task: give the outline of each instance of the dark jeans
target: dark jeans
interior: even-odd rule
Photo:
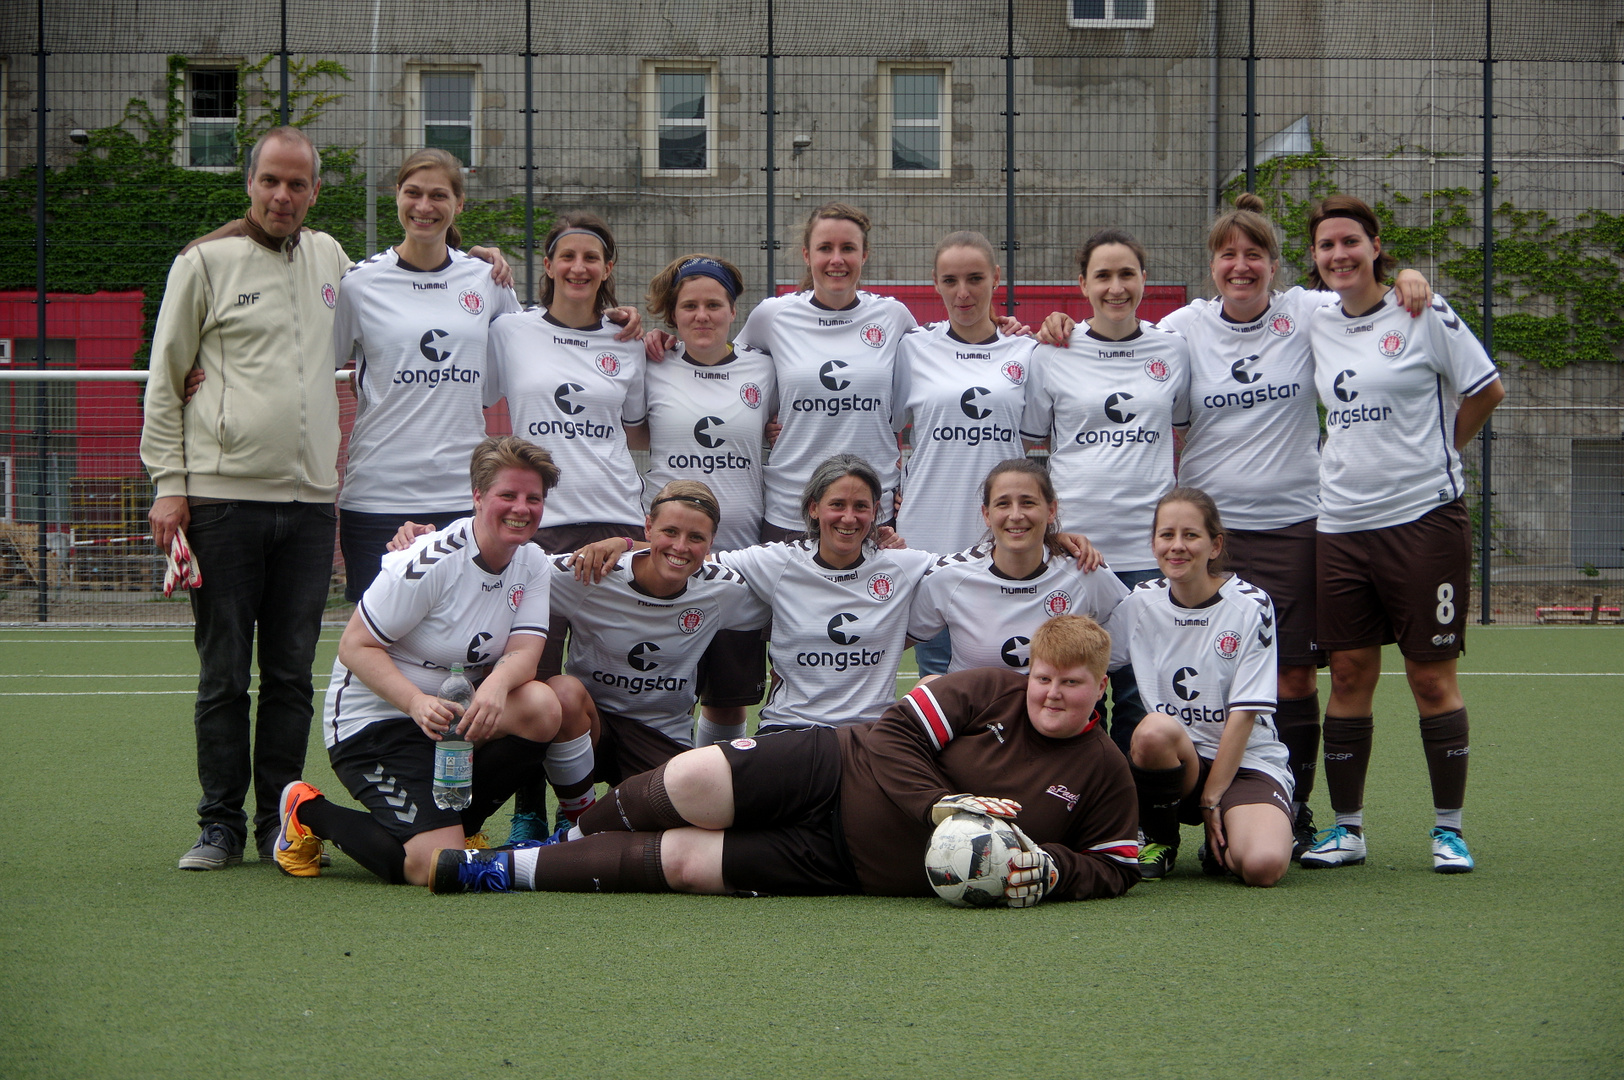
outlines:
[[[386,514],[344,510],[339,513],[339,541],[346,570],[345,598],[352,603],[359,601],[380,570],[382,558],[401,524],[409,519],[420,524],[431,524],[437,529],[443,529],[455,521],[472,514],[472,508],[466,510],[436,513],[406,511]]]
[[[199,824],[221,823],[241,839],[246,837],[245,799],[251,776],[256,795],[255,842],[267,842],[279,824],[278,800],[281,788],[302,775],[312,715],[312,666],[332,570],[336,510],[332,504],[241,502],[194,504],[187,532],[203,581],[191,594],[200,674],[194,716],[200,786]],[[250,754],[250,681],[258,625],[259,705]]]
[[[1115,744],[1131,761],[1130,750],[1132,734],[1146,712],[1141,697],[1132,665],[1128,664],[1110,674],[1112,704],[1109,716],[1109,734]],[[1163,576],[1158,568],[1117,572],[1116,577],[1130,589],[1142,582]]]

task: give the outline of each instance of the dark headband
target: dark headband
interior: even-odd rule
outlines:
[[[706,258],[696,258],[684,263],[677,271],[673,279],[673,289],[684,279],[696,276],[706,276],[719,282],[727,292],[731,300],[735,301],[742,287],[736,276],[726,267],[714,260]]]
[[[718,510],[715,504],[707,502],[696,496],[690,495],[677,494],[656,498],[650,505],[650,513],[661,504],[669,502],[681,502],[690,504],[710,517]]]
[[[1350,209],[1336,209],[1321,212],[1318,224],[1333,218],[1342,218],[1353,220],[1361,226],[1362,231],[1368,229],[1368,224],[1360,214]],[[1379,220],[1377,226],[1378,232],[1374,234],[1367,232],[1367,237],[1379,236]]]
[[[592,229],[580,227],[570,227],[561,231],[552,238],[547,245],[545,252],[546,257],[551,258],[557,245],[562,238],[569,235],[588,235],[598,240],[603,247],[606,255],[608,251],[608,241],[603,235]]]

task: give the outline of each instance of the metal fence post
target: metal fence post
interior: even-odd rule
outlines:
[[[1254,192],[1256,187],[1255,181],[1256,163],[1255,159],[1256,143],[1256,66],[1255,43],[1255,0],[1248,0],[1248,23],[1247,52],[1245,64],[1246,101],[1245,110],[1245,182],[1247,192]]]
[[[1015,135],[1015,118],[1020,114],[1016,111],[1014,30],[1013,25],[1013,0],[1006,0],[1005,110],[1006,126],[1006,159],[1004,168],[1006,192],[1006,237],[1004,245],[1005,252],[1006,314],[1013,316],[1018,305],[1016,294],[1016,252],[1018,248],[1015,191],[1016,158]]]
[[[287,0],[280,0],[280,125],[285,126],[289,125],[290,107],[289,54],[287,28]]]
[[[766,175],[765,192],[765,237],[761,243],[766,255],[766,282],[763,298],[776,295],[776,252],[778,245],[776,234],[775,191],[776,168],[775,147],[776,108],[775,91],[775,33],[773,0],[767,0],[766,8],[765,101],[765,130],[766,150],[764,171]]]
[[[525,302],[530,305],[535,300],[534,255],[534,211],[535,189],[534,140],[534,119],[535,115],[532,29],[533,25],[533,0],[525,0],[524,106],[525,128],[525,203],[524,226],[525,248]]]
[[[36,171],[36,368],[43,370],[47,367],[47,298],[46,216],[47,212],[46,145],[48,132],[47,83],[47,57],[45,33],[44,0],[37,0],[37,91],[36,102],[37,128]],[[37,536],[36,550],[38,573],[37,618],[39,622],[47,622],[49,614],[47,508],[49,497],[47,383],[42,379],[35,386],[36,492]]]
[[[1485,51],[1483,63],[1483,208],[1483,345],[1491,360],[1495,359],[1493,339],[1494,276],[1493,271],[1494,243],[1493,71],[1492,20],[1493,0],[1484,0],[1485,28]],[[1480,510],[1480,531],[1481,625],[1492,624],[1492,587],[1491,583],[1493,503],[1492,470],[1493,421],[1491,416],[1481,431]]]

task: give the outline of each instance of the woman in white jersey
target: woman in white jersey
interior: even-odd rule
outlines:
[[[597,585],[576,580],[571,554],[553,558],[552,605],[572,613],[572,642],[564,674],[550,681],[567,716],[584,715],[593,733],[597,779],[614,785],[626,777],[655,767],[696,744],[692,714],[697,692],[704,690],[705,664],[719,630],[755,631],[756,641],[771,612],[739,575],[714,563],[706,564],[723,513],[711,488],[695,480],[675,480],[660,488],[646,520],[649,548],[622,554],[614,564],[603,567]],[[569,794],[560,790],[560,804],[572,821],[591,801],[591,792],[578,793],[586,802],[566,806]]]
[[[1380,673],[1382,644],[1397,641],[1417,709],[1436,813],[1430,840],[1436,872],[1470,872],[1474,864],[1460,830],[1468,761],[1468,720],[1456,675],[1470,597],[1471,545],[1460,454],[1505,395],[1494,364],[1472,333],[1441,297],[1413,321],[1384,282],[1394,260],[1382,251],[1378,221],[1366,203],[1341,194],[1316,205],[1308,219],[1316,287],[1334,289],[1341,302],[1317,309],[1309,320],[1319,397],[1326,409],[1327,438],[1321,455],[1317,533],[1317,644],[1328,652],[1333,686],[1324,721],[1326,780],[1336,821],[1300,859],[1304,867],[1331,867],[1364,863],[1363,790],[1373,734],[1372,703]]]
[[[1157,576],[1156,561],[1147,542],[1157,499],[1174,485],[1173,422],[1188,389],[1189,353],[1184,338],[1137,319],[1137,311],[1144,291],[1147,257],[1143,247],[1126,231],[1109,228],[1093,234],[1078,252],[1079,286],[1094,312],[1074,329],[1067,347],[1041,346],[1035,350],[1021,431],[1028,442],[1048,441],[1049,467],[1062,507],[1062,527],[1085,533],[1128,588]],[[1133,670],[1126,667],[1112,673],[1111,737],[1126,754],[1143,707],[1133,684]]]
[[[535,540],[546,551],[559,553],[610,536],[641,537],[643,520],[642,483],[629,451],[647,448],[644,381],[645,357],[641,341],[617,341],[616,328],[604,321],[605,311],[616,306],[613,275],[616,253],[615,239],[603,220],[585,211],[561,214],[544,238],[544,270],[539,307],[494,323],[490,337],[491,368],[499,390],[506,398],[514,432],[551,450],[562,474]],[[510,841],[545,837],[544,784],[520,789]],[[543,680],[560,672],[569,619],[555,610],[538,674]]]
[[[1156,507],[1152,544],[1162,577],[1137,585],[1113,616],[1113,664],[1131,662],[1149,708],[1134,734],[1130,761],[1140,799],[1141,873],[1147,879],[1162,878],[1172,870],[1179,847],[1179,822],[1204,825],[1203,869],[1212,874],[1235,873],[1245,884],[1265,887],[1275,885],[1289,869],[1292,851],[1291,778],[1286,752],[1273,727],[1277,659],[1273,608],[1266,592],[1221,569],[1225,537],[1215,502],[1201,490],[1179,486],[1162,497]]]
[[[802,231],[802,255],[807,268],[797,293],[764,299],[751,313],[737,341],[773,356],[780,399],[778,419],[782,427],[765,471],[764,541],[797,538],[803,529],[801,495],[808,478],[833,447],[842,447],[874,465],[881,480],[880,522],[889,521],[898,478],[898,449],[892,423],[897,394],[897,351],[903,335],[917,324],[900,301],[859,290],[861,273],[868,256],[869,218],[861,210],[833,201],[814,209]]]
[[[545,634],[549,570],[543,553],[530,544],[558,472],[546,451],[512,435],[484,440],[471,455],[474,514],[387,556],[344,631],[327,693],[323,730],[334,772],[366,810],[338,807],[301,780],[283,790],[275,857],[281,870],[293,876],[319,876],[323,840],[331,840],[360,864],[390,883],[426,884],[428,855],[436,847],[460,847],[531,773],[551,768],[556,748],[577,744],[587,731],[560,727],[562,712],[553,691],[533,677]],[[461,811],[437,807],[432,794],[434,746],[455,724],[458,736],[474,742],[472,803]],[[478,688],[465,713],[436,696],[452,665],[464,665]]]
[[[981,515],[989,538],[959,553],[943,556],[928,570],[912,604],[908,636],[924,641],[942,631],[952,632],[951,671],[986,666],[1028,670],[1032,628],[1050,618],[1068,614],[1089,616],[1109,630],[1111,613],[1129,591],[1106,566],[1084,568],[1073,557],[1072,539],[1058,535],[1059,504],[1046,469],[1032,458],[1014,457],[997,463],[981,484]]]
[[[646,368],[650,456],[646,490],[652,492],[675,480],[701,481],[714,493],[721,511],[714,542],[716,550],[731,550],[757,543],[762,525],[762,471],[765,423],[778,410],[773,358],[747,346],[735,347],[728,343],[743,279],[734,264],[714,256],[693,253],[671,261],[651,282],[647,298],[649,311],[677,332],[677,356]],[[744,735],[747,707],[760,703],[766,687],[766,648],[759,630],[724,629],[716,635],[700,666],[703,712],[696,738],[701,745]]]
[[[974,490],[966,480],[1021,452],[1020,428],[1034,339],[1001,333],[992,313],[992,300],[1001,277],[989,240],[977,231],[949,233],[936,247],[931,280],[948,313],[948,320],[912,330],[903,336],[898,359],[897,430],[912,423],[912,451],[902,477],[903,499],[896,528],[914,547],[937,552],[958,552],[973,545],[983,532],[983,515],[978,513]],[[946,629],[913,647],[921,676],[966,668],[952,656],[951,632]]]

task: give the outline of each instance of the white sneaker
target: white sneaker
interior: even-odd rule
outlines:
[[[1342,866],[1363,864],[1366,860],[1367,845],[1363,835],[1352,833],[1347,827],[1336,826],[1315,834],[1315,844],[1304,852],[1299,863],[1305,868],[1330,868]]]
[[[1474,868],[1474,861],[1462,836],[1454,831],[1436,826],[1431,832],[1432,850],[1435,872],[1452,874],[1471,872]]]

